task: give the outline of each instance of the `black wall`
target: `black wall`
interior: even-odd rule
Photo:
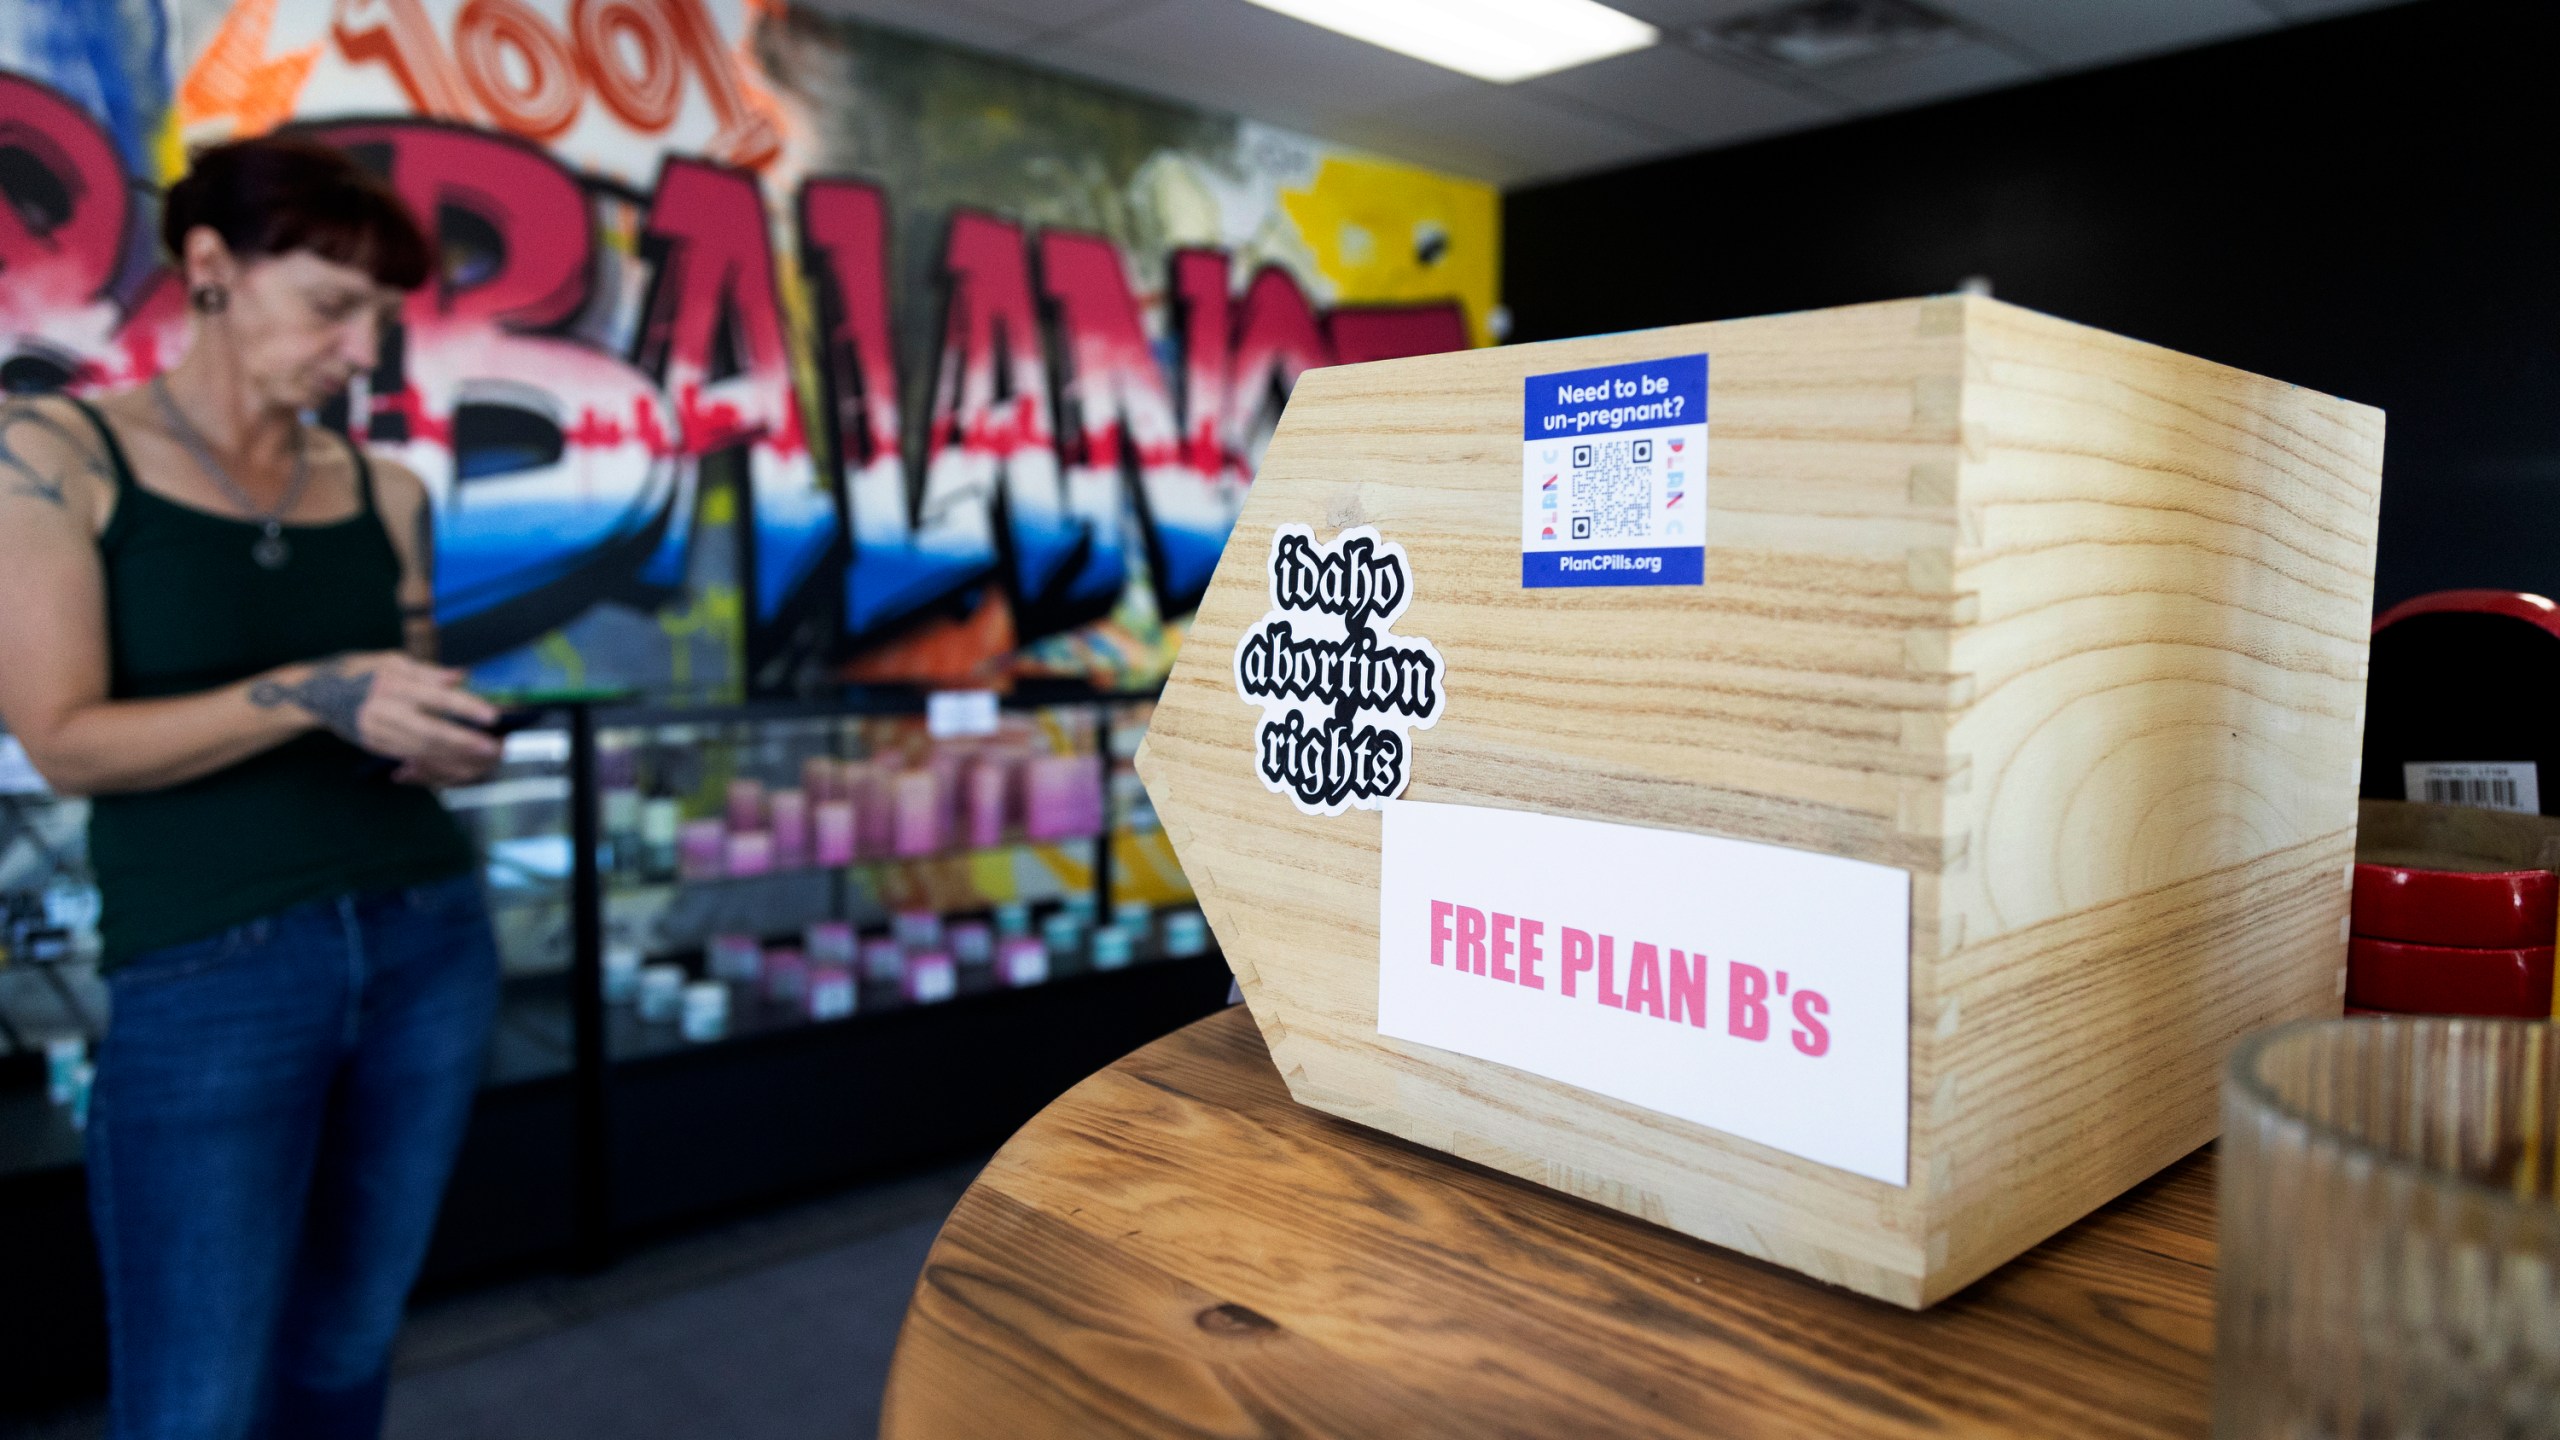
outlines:
[[[2423,0],[2222,45],[1812,132],[1516,192],[1505,200],[1505,290],[1517,340],[1541,339],[1948,291],[1970,275],[1989,277],[1999,298],[2382,407],[2389,413],[2377,604],[2444,587],[2493,586],[2560,595],[2560,83],[2560,5],[2543,0]]]

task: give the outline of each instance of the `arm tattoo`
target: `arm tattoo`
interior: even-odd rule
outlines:
[[[374,674],[349,675],[341,669],[338,661],[330,660],[317,663],[303,680],[290,684],[265,679],[252,685],[249,695],[250,703],[266,710],[290,704],[306,712],[332,733],[349,742],[360,745],[357,718],[374,684]]]
[[[52,435],[68,446],[72,453],[84,456],[87,470],[104,477],[106,471],[81,438],[53,417],[24,402],[0,406],[0,482],[5,484],[0,493],[36,499],[60,508],[67,508],[65,485],[59,476],[48,474],[26,458],[21,449],[25,430],[31,428]]]

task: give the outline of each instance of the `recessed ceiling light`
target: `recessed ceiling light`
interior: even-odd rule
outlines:
[[[1256,5],[1372,44],[1489,81],[1510,83],[1650,46],[1660,39],[1656,27],[1592,0],[1250,0]]]

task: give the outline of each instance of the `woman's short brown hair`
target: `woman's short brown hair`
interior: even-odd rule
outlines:
[[[323,258],[365,270],[380,284],[414,291],[431,276],[432,247],[416,219],[394,191],[341,150],[308,137],[279,134],[220,144],[197,153],[187,173],[166,192],[161,235],[172,256],[182,258],[184,237],[196,226],[211,227],[243,261],[306,250]]]

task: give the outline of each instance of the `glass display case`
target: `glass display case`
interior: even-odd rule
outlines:
[[[0,1172],[77,1163],[90,1061],[108,1019],[109,993],[97,968],[99,897],[85,860],[86,801],[52,794],[15,739],[0,734]],[[486,783],[447,792],[445,801],[481,845],[506,981],[506,997],[489,1051],[485,1080],[494,1085],[566,1072],[573,1061],[566,987],[570,961],[567,844],[571,783],[565,727],[510,735],[500,769]]]
[[[1145,699],[1082,692],[998,698],[855,690],[833,700],[669,710],[591,700],[554,703],[509,739],[498,771],[443,798],[479,846],[506,978],[481,1101],[453,1179],[428,1273],[480,1273],[564,1248],[591,1263],[649,1227],[991,1144],[1099,1064],[1218,1005],[1228,986],[1208,932],[1130,763],[1152,707]],[[87,1064],[107,1020],[107,990],[96,974],[98,897],[84,867],[85,804],[57,797],[0,737],[0,1181],[77,1181]],[[897,1096],[848,1121],[839,1095]]]
[[[1128,764],[1148,707],[1104,701],[916,708],[916,696],[857,697],[841,707],[756,707],[703,711],[600,711],[593,715],[601,987],[608,1061],[788,1027],[841,1020],[1207,953],[1209,938]]]
[[[473,839],[483,858],[487,901],[505,975],[503,997],[486,1064],[486,1083],[504,1084],[562,1074],[574,1065],[570,984],[573,930],[570,885],[571,808],[576,794],[566,714],[550,716],[554,723],[508,735],[499,769],[481,784],[444,791],[443,801]]]
[[[106,991],[97,974],[97,891],[87,869],[85,843],[87,803],[52,795],[14,738],[0,733],[0,1176],[78,1164],[91,1054],[107,1018]]]

